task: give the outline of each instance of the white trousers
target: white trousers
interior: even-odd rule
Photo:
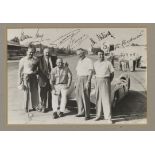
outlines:
[[[133,60],[129,60],[129,65],[130,71],[133,71]]]
[[[68,89],[64,88],[66,87],[66,84],[59,84],[54,86],[55,88],[56,89],[52,91],[52,104],[53,112],[56,112],[57,111],[59,106],[60,106],[60,111],[63,112],[65,111],[65,109],[67,102],[67,93]]]

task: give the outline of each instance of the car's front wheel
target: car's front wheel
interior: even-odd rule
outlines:
[[[119,89],[115,92],[114,97],[112,104],[112,108],[115,108],[119,101],[124,97],[125,93],[125,88],[123,87]]]

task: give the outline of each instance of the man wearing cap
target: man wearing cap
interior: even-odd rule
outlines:
[[[46,108],[47,104],[46,102],[48,101],[48,109],[51,109],[52,105],[51,104],[51,87],[50,83],[51,73],[52,69],[56,66],[56,61],[57,57],[55,56],[50,56],[49,48],[45,48],[43,51],[43,56],[39,57],[39,82],[40,90],[41,106],[41,110],[43,113],[46,112]]]
[[[91,85],[91,81],[93,69],[93,64],[91,60],[92,59],[87,58],[85,54],[85,50],[81,48],[77,50],[77,54],[79,58],[76,69],[77,73],[77,79],[75,83],[76,93],[76,97],[78,109],[78,115],[77,113],[76,117],[84,117],[85,115],[85,120],[91,119],[90,118],[90,97]]]
[[[26,54],[28,54],[20,60],[19,64],[18,81],[19,82],[18,85],[21,86],[21,85],[24,87],[20,87],[24,90],[25,98],[25,102],[24,109],[25,107],[25,112],[29,112],[30,106],[34,109],[32,110],[39,110],[38,107],[39,102],[38,87],[37,77],[38,71],[38,59],[34,56],[34,52],[33,48],[30,47],[30,49],[29,47]]]
[[[98,50],[98,59],[94,64],[94,69],[96,80],[95,88],[96,92],[96,116],[95,121],[99,120],[100,119],[102,115],[102,110],[104,113],[104,118],[107,122],[108,123],[112,123],[111,120],[111,100],[110,102],[111,94],[111,81],[113,80],[114,74],[114,69],[110,61],[105,60],[104,55],[104,51],[100,50],[99,52]]]
[[[52,71],[51,77],[52,89],[52,102],[53,114],[53,118],[56,119],[59,115],[59,117],[63,117],[64,115],[65,109],[67,102],[67,93],[72,81],[72,75],[70,69],[69,70],[68,66],[64,65],[63,60],[62,58],[58,58],[56,62],[56,66],[57,65]],[[59,100],[60,102],[60,110],[58,110],[59,106]]]

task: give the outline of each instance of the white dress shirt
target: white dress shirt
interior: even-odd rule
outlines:
[[[107,61],[101,61],[103,62],[97,61],[94,63],[95,76],[98,77],[110,77],[110,75],[113,71],[114,73],[114,69],[111,63],[112,62],[105,60]]]
[[[92,60],[86,57],[83,59],[78,61],[76,69],[78,77],[79,76],[86,76],[90,75],[90,74],[93,69],[93,64]]]

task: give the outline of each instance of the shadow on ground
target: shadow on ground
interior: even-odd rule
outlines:
[[[136,120],[146,118],[147,106],[147,100],[145,92],[129,91],[129,92],[112,110],[112,119],[114,123],[117,122],[133,120]],[[73,115],[77,114],[77,106],[76,101],[69,101],[67,105],[67,108],[69,109],[69,113],[68,111],[67,115]],[[95,108],[95,104],[91,103],[91,116],[94,117],[95,117],[96,110]]]

